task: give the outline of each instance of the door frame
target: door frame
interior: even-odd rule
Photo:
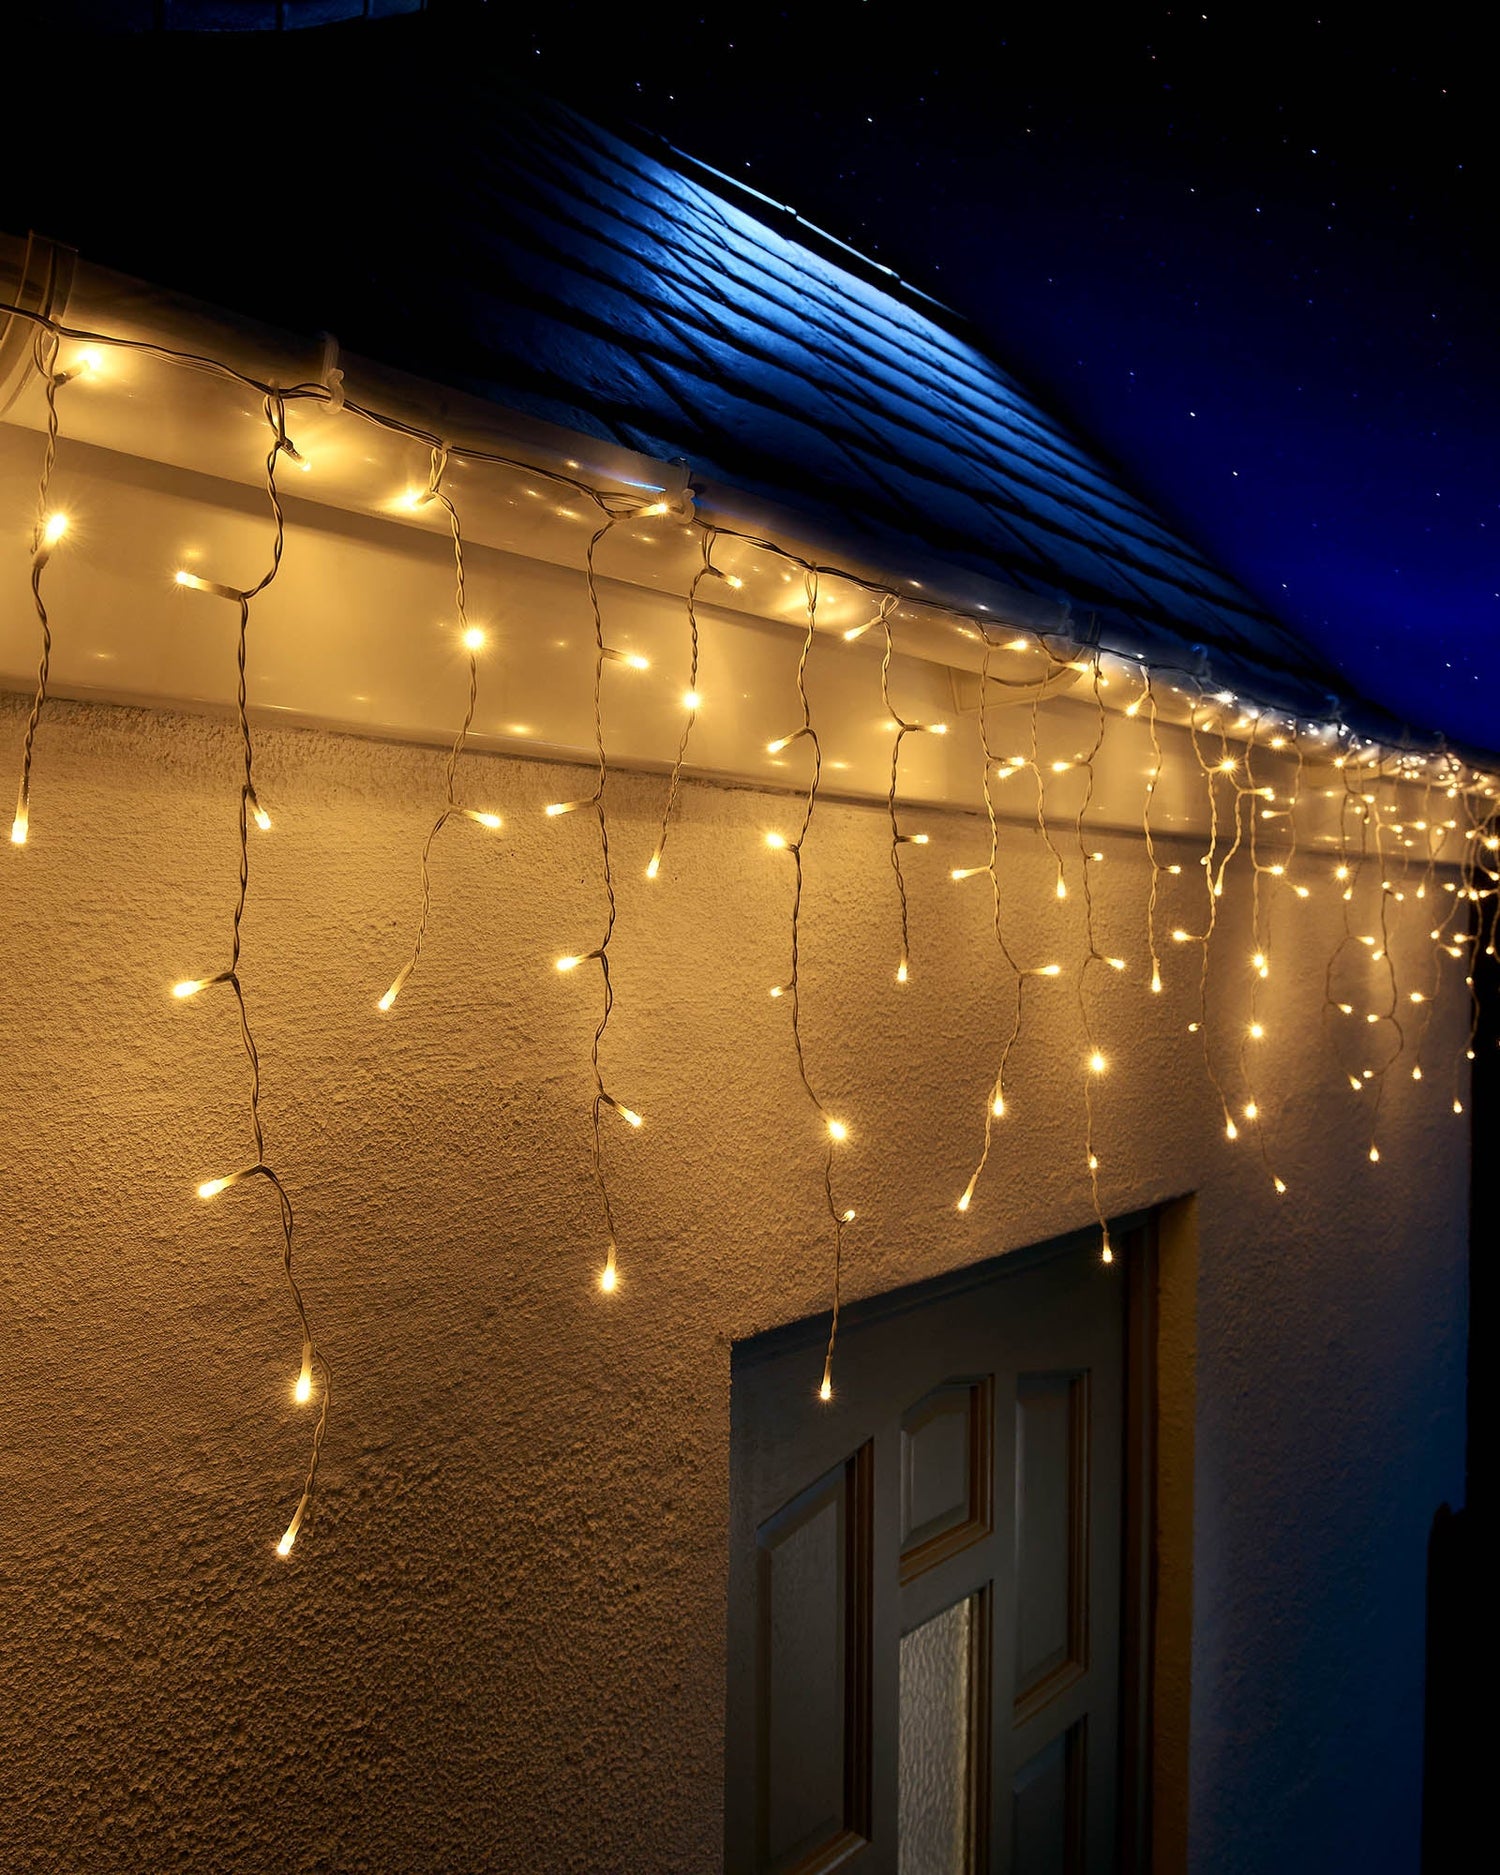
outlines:
[[[1111,1220],[1110,1235],[1126,1288],[1121,1640],[1117,1865],[1121,1875],[1186,1875],[1191,1674],[1193,1474],[1197,1261],[1197,1204],[1190,1194]],[[964,1290],[1077,1250],[1086,1233],[1074,1231],[846,1304],[841,1316],[846,1328],[887,1320]],[[826,1316],[792,1322],[754,1336],[757,1361],[819,1344],[826,1333]]]

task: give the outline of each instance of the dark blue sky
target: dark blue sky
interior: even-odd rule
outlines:
[[[1125,467],[1131,479],[1256,592],[1401,716],[1491,747],[1500,745],[1500,392],[1492,318],[1495,140],[1480,89],[1488,61],[1455,7],[1379,25],[1370,10],[1116,8],[995,9],[993,28],[978,35],[943,10],[845,0],[827,6],[685,16],[680,9],[512,8],[487,31],[509,66],[610,121],[634,120],[791,206],[969,316],[995,351]]]

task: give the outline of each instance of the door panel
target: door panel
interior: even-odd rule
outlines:
[[[816,1399],[822,1322],[802,1325],[734,1348],[726,1868],[734,1875],[845,1867],[859,1875],[1099,1875],[1114,1868],[1118,1722],[1124,1309],[1120,1266],[1102,1267],[1095,1242],[1002,1259],[968,1275],[847,1310],[828,1405]]]

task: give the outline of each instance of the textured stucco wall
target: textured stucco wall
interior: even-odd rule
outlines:
[[[263,1054],[269,1150],[297,1200],[302,1277],[337,1382],[318,1515],[288,1564],[271,1549],[298,1491],[309,1421],[288,1399],[297,1353],[264,1190],[197,1203],[196,1180],[247,1160],[243,1070],[227,997],[176,1004],[166,986],[222,963],[233,884],[234,735],[220,722],[60,704],[40,738],[30,844],[0,869],[0,1866],[60,1870],[709,1871],[720,1861],[730,1339],[825,1307],[829,1272],[816,1135],[796,1086],[784,1013],[765,993],[785,972],[789,871],[758,838],[790,809],[749,792],[688,786],[661,881],[643,882],[662,780],[611,782],[622,889],[609,1081],[649,1117],[642,1134],[608,1139],[622,1232],[622,1288],[606,1302],[593,1286],[602,1248],[587,1160],[587,1052],[597,981],[557,976],[551,959],[594,941],[600,904],[589,822],[545,822],[540,805],[577,788],[577,771],[473,757],[467,795],[507,814],[501,837],[458,825],[437,846],[433,924],[421,970],[387,1019],[373,1009],[410,942],[418,847],[440,793],[440,755],[301,732],[263,733],[259,777],[277,829],[255,841],[244,972]],[[1291,1196],[1277,1203],[1251,1150],[1226,1146],[1187,1037],[1188,990],[1143,994],[1144,865],[1136,843],[1110,839],[1100,876],[1103,943],[1134,968],[1099,985],[1098,1029],[1113,1065],[1100,1094],[1100,1148],[1111,1209],[1199,1192],[1192,1866],[1215,1872],[1416,1868],[1425,1532],[1434,1505],[1460,1490],[1465,1136],[1442,1085],[1393,1080],[1375,1169],[1317,1020],[1334,904],[1280,902],[1265,1074]],[[975,821],[927,814],[932,846],[913,851],[913,983],[899,992],[885,821],[878,810],[827,805],[810,840],[804,952],[810,1065],[856,1133],[843,1159],[853,1293],[879,1290],[1084,1223],[1076,1005],[1064,984],[1015,1058],[1014,1115],[968,1219],[956,1216],[1002,1022],[984,882],[953,888],[946,869],[983,856]],[[1077,899],[1057,908],[1032,834],[1007,830],[1019,942],[1077,962]],[[1215,973],[1215,1003],[1240,1011],[1247,983],[1232,960]],[[0,747],[18,746],[22,705],[3,699]],[[1164,924],[1191,913],[1189,878],[1172,883]]]

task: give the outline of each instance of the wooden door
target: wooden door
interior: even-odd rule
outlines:
[[[837,1868],[859,1875],[1101,1875],[1116,1867],[1121,1643],[1125,1305],[1121,1267],[1100,1265],[1096,1239],[1024,1253],[851,1310],[837,1352],[833,1402],[817,1400],[822,1324],[807,1324],[737,1345],[734,1353],[726,1864],[729,1875],[807,1875]]]

